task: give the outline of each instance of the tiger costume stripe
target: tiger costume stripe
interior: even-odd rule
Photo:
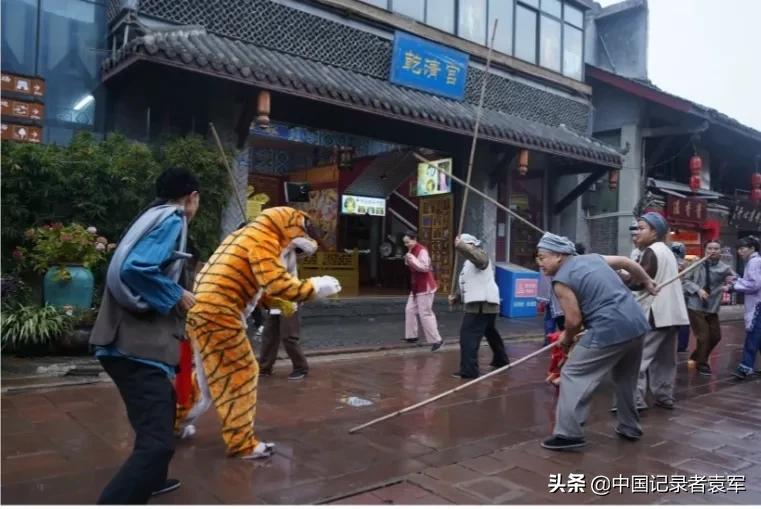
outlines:
[[[317,296],[328,296],[341,290],[335,278],[324,276],[301,280],[289,274],[280,257],[289,249],[300,249],[311,255],[318,246],[308,233],[311,228],[309,218],[302,212],[289,207],[277,207],[264,210],[254,221],[226,237],[196,278],[195,294],[196,303],[187,315],[186,336],[193,346],[196,368],[190,404],[178,406],[176,427],[179,432],[190,425],[213,403],[222,422],[222,435],[230,455],[250,456],[259,443],[254,433],[259,367],[246,332],[246,318],[261,298],[267,305],[284,307],[291,302],[302,302]]]

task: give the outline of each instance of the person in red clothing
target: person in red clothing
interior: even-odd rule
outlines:
[[[437,282],[433,274],[433,269],[427,249],[418,242],[416,233],[406,233],[402,239],[409,252],[405,256],[405,264],[409,267],[411,279],[410,288],[410,293],[405,310],[405,341],[413,343],[418,340],[418,329],[420,325],[428,343],[432,343],[432,351],[438,350],[443,342],[438,330],[436,317],[433,311],[433,304],[438,287]]]

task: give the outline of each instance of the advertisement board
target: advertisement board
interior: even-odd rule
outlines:
[[[386,212],[386,200],[382,198],[350,195],[342,195],[341,202],[341,213],[348,215],[362,215],[385,216]]]
[[[437,167],[451,173],[452,169],[452,158],[431,161],[431,164],[427,163],[418,163],[418,174],[416,195],[420,197],[444,194],[451,192],[451,180],[444,172],[437,169]]]

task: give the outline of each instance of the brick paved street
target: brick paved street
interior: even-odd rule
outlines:
[[[581,453],[552,453],[539,447],[539,441],[551,432],[555,391],[542,381],[548,359],[539,358],[433,404],[349,436],[347,429],[460,384],[449,375],[457,368],[458,353],[455,349],[432,354],[425,349],[357,356],[346,359],[315,359],[309,378],[299,382],[286,381],[287,365],[276,369],[276,377],[261,380],[257,424],[260,437],[277,443],[277,454],[267,461],[247,462],[225,457],[216,415],[209,413],[200,420],[197,437],[179,444],[169,472],[185,482],[179,491],[155,499],[155,503],[346,503],[350,504],[543,503],[761,503],[761,379],[733,382],[728,373],[735,364],[742,341],[742,326],[735,323],[724,326],[725,338],[713,358],[715,376],[706,378],[687,368],[685,354],[680,354],[676,411],[654,408],[643,415],[644,438],[638,443],[623,442],[614,435],[609,390],[596,395],[586,429],[588,445]],[[117,393],[110,383],[2,395],[2,501],[6,503],[92,503],[129,451],[133,438]],[[744,475],[746,491],[740,493],[594,494],[587,488],[584,493],[548,493],[549,474],[583,473],[588,480],[597,475]],[[515,359],[539,347],[535,341],[508,345],[510,356]],[[482,350],[482,366],[488,363],[488,348]],[[372,404],[357,407],[353,396]]]

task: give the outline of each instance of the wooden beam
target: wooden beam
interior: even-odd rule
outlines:
[[[577,186],[572,190],[557,203],[554,208],[553,213],[558,214],[561,212],[577,199],[608,171],[608,169],[598,169],[586,178]]]
[[[640,131],[643,138],[674,136],[688,135],[700,133],[706,131],[709,127],[709,123],[706,120],[697,126],[669,126],[654,128],[644,128]]]

